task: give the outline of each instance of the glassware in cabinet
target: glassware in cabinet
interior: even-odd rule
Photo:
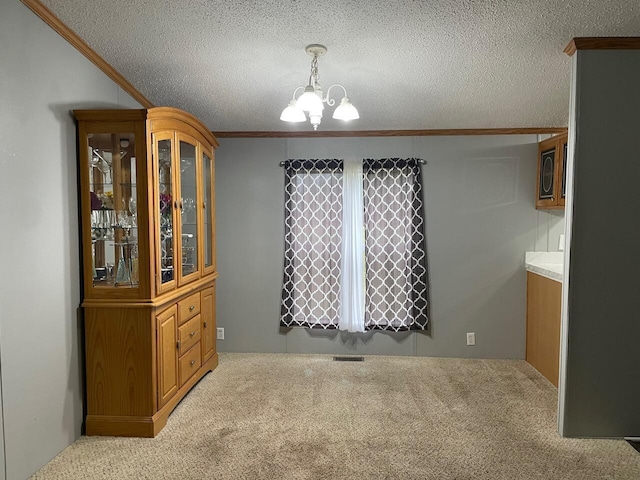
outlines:
[[[137,254],[137,190],[135,144],[135,134],[131,132],[93,133],[88,135],[88,162],[89,182],[92,273],[92,280],[94,288],[115,287],[124,287],[129,288],[138,286],[137,275],[132,275],[134,268],[138,261]]]
[[[158,193],[157,202],[157,213],[156,222],[158,246],[158,261],[157,266],[160,291],[174,287],[175,283],[174,257],[175,245],[174,224],[174,191],[173,146],[173,132],[154,134],[155,143],[154,147],[157,160],[157,184],[156,189]]]

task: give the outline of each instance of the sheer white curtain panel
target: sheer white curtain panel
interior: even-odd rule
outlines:
[[[339,329],[351,332],[365,332],[364,320],[365,304],[365,249],[363,211],[363,167],[362,160],[356,159],[345,159],[343,169],[342,247],[341,256],[342,261],[341,296],[341,308],[339,324]]]

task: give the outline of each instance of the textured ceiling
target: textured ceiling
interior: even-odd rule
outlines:
[[[361,119],[346,124],[332,118],[326,109],[320,130],[436,129],[445,128],[552,127],[567,125],[569,102],[570,58],[561,51],[576,36],[640,36],[640,2],[636,0],[603,1],[599,0],[484,0],[433,1],[405,0],[329,0],[316,3],[304,0],[225,1],[213,0],[99,0],[42,0],[59,18],[156,105],[179,107],[197,116],[214,131],[271,131],[310,130],[310,124],[287,124],[278,119],[296,87],[307,83],[311,59],[303,49],[310,42],[327,45],[328,53],[319,60],[320,83],[326,89],[331,83],[343,83]]]

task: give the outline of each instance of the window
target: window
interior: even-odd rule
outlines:
[[[363,330],[379,329],[396,331],[427,328],[427,278],[422,195],[421,169],[417,159],[362,160],[361,189],[363,212],[361,225],[344,225],[343,217],[352,224],[354,216],[344,215],[343,204],[352,204],[344,201],[343,174],[345,163],[341,160],[292,160],[285,162],[285,252],[281,315],[281,325],[317,328],[342,328],[344,312],[341,303],[341,291],[362,291],[364,299]],[[363,231],[364,250],[363,290],[343,282],[354,282],[353,276],[343,275],[346,261],[352,252],[343,250],[343,234],[348,231]]]

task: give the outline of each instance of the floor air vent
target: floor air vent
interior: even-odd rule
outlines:
[[[334,355],[333,360],[339,362],[360,362],[364,361],[364,357],[360,356],[335,356]]]

